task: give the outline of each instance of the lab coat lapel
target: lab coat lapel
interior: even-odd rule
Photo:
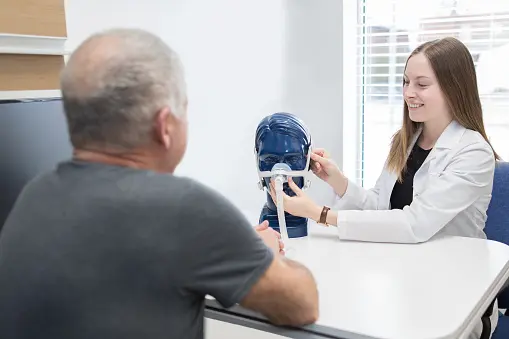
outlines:
[[[414,179],[414,194],[419,192],[424,188],[423,186],[429,173],[439,173],[444,169],[452,154],[451,149],[457,145],[466,129],[461,125],[455,121],[452,121],[440,136],[430,153],[416,173]],[[390,171],[385,171],[385,184],[383,187],[384,193],[379,196],[379,202],[378,209],[385,209],[390,208],[390,197],[398,176]],[[422,127],[415,134],[407,150],[407,159],[410,154],[422,131]]]
[[[444,160],[445,161],[449,152],[459,141],[464,133],[466,129],[462,125],[457,122],[453,120],[446,128],[442,133],[422,165],[421,168],[429,168],[428,172],[435,172],[440,169],[440,164],[444,163],[443,165],[445,166]]]

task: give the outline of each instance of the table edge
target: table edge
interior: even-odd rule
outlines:
[[[465,322],[466,326],[463,327],[463,331],[459,329],[446,338],[467,338],[475,326],[476,324],[475,319],[480,319],[490,304],[498,295],[500,291],[505,284],[509,279],[509,257],[506,263],[493,283],[490,289],[486,291],[483,299],[477,304],[475,309],[472,313],[470,318],[467,318]],[[505,244],[497,242],[506,247],[509,248],[509,246]],[[498,310],[494,310],[494,312],[498,312]]]
[[[245,308],[239,305],[235,305],[228,309],[224,308],[215,299],[205,299],[205,317],[216,320],[260,330],[266,332],[291,338],[302,339],[373,339],[373,337],[346,331],[323,325],[313,324],[300,327],[280,326],[272,324],[267,318],[260,314]]]

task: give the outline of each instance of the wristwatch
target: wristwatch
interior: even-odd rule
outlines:
[[[327,223],[327,216],[328,212],[330,209],[331,208],[327,206],[323,206],[322,212],[321,213],[320,218],[318,223],[320,224],[324,224],[327,227],[331,226]]]

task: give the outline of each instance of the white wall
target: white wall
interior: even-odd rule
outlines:
[[[342,91],[341,0],[263,0],[249,1],[227,0],[88,0],[67,2],[68,46],[71,50],[92,33],[110,27],[140,27],[158,34],[181,55],[186,68],[190,99],[189,113],[190,127],[190,139],[188,151],[177,173],[195,178],[223,193],[248,215],[254,225],[266,197],[256,186],[257,178],[253,152],[255,127],[263,116],[278,111],[292,112],[300,116],[310,128],[315,146],[328,148],[336,160],[341,164],[342,143],[341,132]],[[325,185],[315,180],[310,191],[311,196],[323,203],[330,203],[332,191]],[[233,127],[225,127],[227,123],[233,123]]]
[[[342,166],[343,141],[342,136],[343,85],[342,72],[343,64],[342,33],[342,1],[334,0],[286,0],[285,5],[286,20],[285,33],[283,96],[283,105],[285,109],[300,116],[310,128],[314,147],[326,148],[339,165]],[[314,180],[309,193],[314,200],[321,204],[330,204],[334,197],[332,189],[326,184],[319,180]]]

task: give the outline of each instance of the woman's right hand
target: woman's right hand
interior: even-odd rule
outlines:
[[[329,160],[329,156],[327,152],[322,148],[317,148],[319,149],[314,149],[311,154],[311,167],[312,171],[315,175],[321,179],[326,182],[328,182],[329,175],[328,172],[321,164],[317,159],[322,158]]]
[[[315,175],[330,185],[335,190],[338,195],[342,196],[346,190],[346,188],[348,181],[346,177],[342,173],[337,165],[330,159],[328,153],[323,149],[315,149],[311,154],[311,161],[312,159],[311,168]]]

